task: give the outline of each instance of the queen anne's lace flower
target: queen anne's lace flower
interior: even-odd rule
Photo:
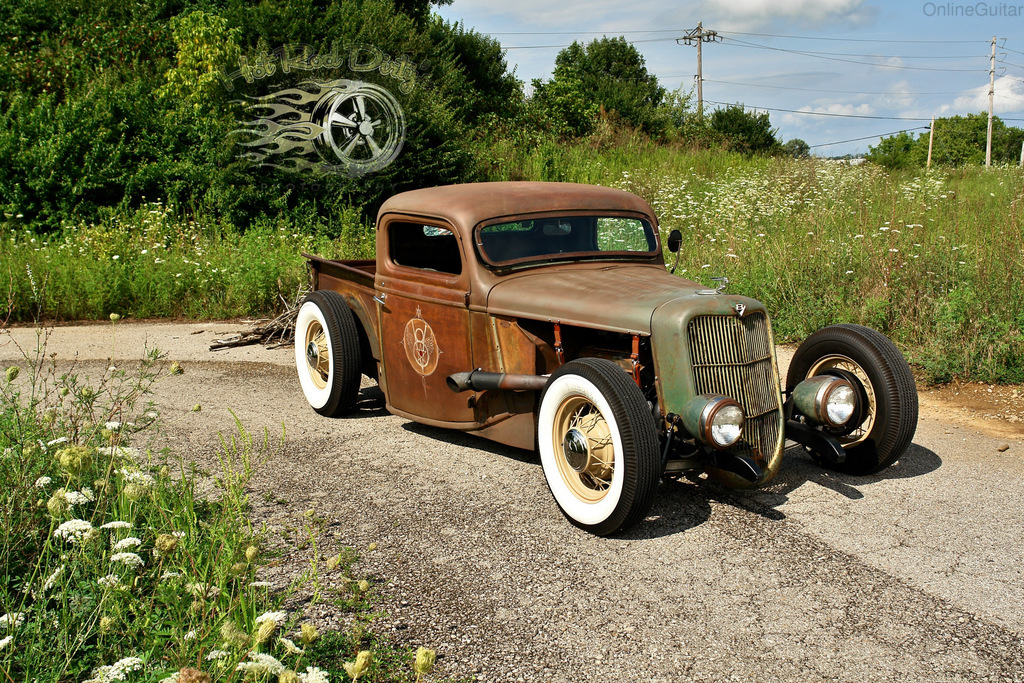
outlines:
[[[115,589],[121,587],[120,580],[118,576],[111,574],[105,576],[98,579],[97,582],[100,586],[110,589]]]
[[[122,551],[138,547],[142,544],[141,540],[135,537],[128,537],[113,544],[112,549],[116,551]]]
[[[40,476],[36,481],[34,485],[37,488],[42,488],[52,483],[52,479],[48,476]]]
[[[301,683],[329,683],[328,673],[316,667],[307,667],[305,672],[299,673],[298,676]]]
[[[73,519],[61,524],[54,532],[55,537],[67,540],[73,543],[79,543],[93,531],[93,526],[88,521],[77,519]]]
[[[284,665],[278,660],[269,654],[253,652],[249,652],[250,661],[246,662],[240,662],[236,667],[236,671],[251,672],[258,674],[268,674],[276,676],[285,670]]]
[[[109,683],[112,681],[124,681],[127,673],[142,669],[144,665],[142,660],[137,657],[127,657],[119,660],[113,664],[98,667],[93,673],[93,678],[86,681],[83,683]]]
[[[10,630],[19,627],[24,623],[25,617],[24,613],[13,612],[15,613],[10,613],[0,616],[0,628],[8,629]]]
[[[135,567],[140,567],[144,565],[143,559],[137,554],[130,552],[120,552],[111,556],[110,561],[113,563],[122,563],[128,566]]]
[[[128,522],[124,521],[112,521],[102,525],[100,528],[108,530],[121,529],[132,529],[132,524]]]
[[[287,611],[270,611],[262,614],[255,619],[255,623],[258,624],[265,621],[273,621],[278,624],[283,623],[287,618]]]
[[[6,636],[0,640],[0,652],[13,640],[13,636]]]
[[[206,657],[206,660],[211,661],[216,661],[221,660],[229,656],[231,654],[224,650],[214,649],[209,652]]]

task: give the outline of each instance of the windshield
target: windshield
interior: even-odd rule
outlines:
[[[485,260],[495,265],[568,258],[606,258],[610,256],[635,256],[648,257],[656,253],[658,247],[652,226],[646,221],[635,218],[604,216],[561,216],[514,221],[485,226],[478,229],[477,243]]]

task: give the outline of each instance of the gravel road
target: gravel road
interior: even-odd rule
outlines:
[[[366,384],[356,417],[332,420],[319,417],[306,405],[294,375],[292,350],[248,347],[209,353],[210,341],[242,327],[237,323],[120,323],[113,338],[111,324],[58,327],[46,344],[59,362],[77,355],[87,374],[140,357],[146,342],[184,365],[185,374],[164,379],[155,387],[169,443],[185,456],[208,462],[221,434],[234,431],[233,412],[250,432],[279,435],[284,424],[288,438],[259,469],[252,496],[254,520],[276,534],[300,527],[304,511],[312,508],[325,521],[320,545],[325,553],[340,545],[362,549],[356,573],[370,576],[383,613],[374,628],[411,647],[422,644],[438,649],[438,675],[492,681],[776,681],[1024,681],[1024,431],[975,415],[932,394],[922,394],[922,416],[914,445],[901,461],[878,475],[858,478],[822,471],[794,449],[776,480],[761,492],[733,492],[704,481],[665,481],[648,520],[625,535],[609,539],[592,537],[565,522],[547,491],[536,456],[462,434],[424,427],[386,413],[379,390]],[[17,329],[0,336],[0,361],[5,367],[36,343],[32,330]],[[291,549],[271,568],[271,578],[282,585],[308,567],[309,551]],[[323,605],[312,608],[326,626],[340,619]]]

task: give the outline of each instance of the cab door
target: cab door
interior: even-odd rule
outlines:
[[[475,421],[466,394],[455,394],[447,387],[446,378],[449,374],[472,369],[470,318],[468,307],[469,283],[463,244],[456,231],[444,223],[400,216],[388,218],[378,231],[378,268],[375,279],[381,334],[381,385],[391,411],[423,422],[455,426]]]

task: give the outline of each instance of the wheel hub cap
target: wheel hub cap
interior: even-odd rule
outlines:
[[[319,356],[317,347],[315,343],[311,341],[307,346],[306,351],[306,358],[311,367],[317,367],[319,360]]]
[[[573,428],[566,433],[562,443],[563,453],[567,463],[575,472],[583,472],[588,468],[590,457],[587,437],[577,429]]]

